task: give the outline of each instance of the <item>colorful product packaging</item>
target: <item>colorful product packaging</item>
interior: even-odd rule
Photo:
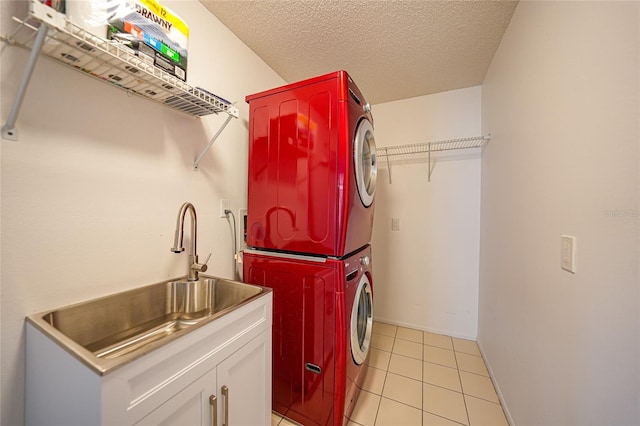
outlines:
[[[186,81],[189,29],[185,22],[173,12],[155,0],[108,0],[112,5],[108,19],[108,38],[120,40],[130,45],[142,59],[165,71],[181,80]]]

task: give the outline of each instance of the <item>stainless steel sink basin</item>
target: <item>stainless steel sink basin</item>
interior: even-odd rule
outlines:
[[[239,307],[269,290],[265,288],[230,280],[201,275],[198,281],[188,282],[186,278],[170,280],[66,307],[29,316],[27,321],[48,335],[86,364],[102,374],[136,358],[174,339]]]

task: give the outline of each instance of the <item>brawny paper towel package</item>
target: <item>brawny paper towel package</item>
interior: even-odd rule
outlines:
[[[137,53],[140,57],[159,68],[186,82],[187,59],[189,32],[188,26],[181,18],[155,0],[96,0],[109,2],[108,32],[110,38],[127,42]]]

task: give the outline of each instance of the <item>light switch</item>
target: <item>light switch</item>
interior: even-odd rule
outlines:
[[[561,268],[567,271],[576,274],[576,237],[567,235],[561,235]]]
[[[391,229],[395,231],[399,231],[400,229],[400,222],[399,218],[392,218],[392,220]]]

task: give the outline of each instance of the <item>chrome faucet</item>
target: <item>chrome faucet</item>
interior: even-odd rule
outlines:
[[[188,260],[188,281],[197,281],[199,278],[199,272],[205,272],[207,269],[207,263],[211,256],[211,252],[203,264],[198,263],[198,258],[196,249],[197,231],[197,220],[195,208],[190,202],[185,202],[180,209],[177,218],[174,241],[174,245],[171,249],[172,252],[179,254],[185,250],[183,246],[184,222],[187,210],[190,212],[191,220],[191,243]]]

